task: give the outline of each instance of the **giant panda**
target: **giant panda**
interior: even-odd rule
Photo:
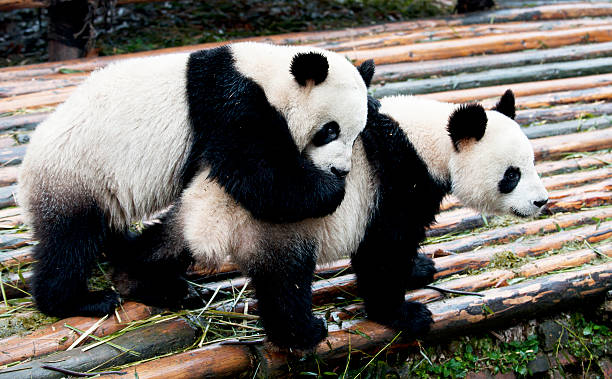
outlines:
[[[535,215],[547,202],[547,193],[534,167],[534,155],[530,142],[513,119],[515,114],[514,95],[509,90],[501,98],[493,110],[486,111],[480,104],[472,103],[458,105],[407,96],[388,97],[378,101],[370,97],[367,126],[353,146],[352,167],[346,178],[346,194],[340,206],[329,216],[282,224],[257,221],[203,170],[189,185],[177,203],[160,223],[146,229],[136,242],[144,256],[133,261],[132,267],[122,266],[115,277],[120,293],[153,302],[160,300],[163,289],[155,283],[164,272],[164,284],[168,283],[168,267],[175,265],[175,272],[183,272],[192,260],[211,268],[217,267],[229,257],[252,281],[258,302],[258,310],[269,341],[281,348],[311,349],[327,335],[324,322],[313,315],[311,285],[316,264],[329,262],[350,255],[359,290],[369,318],[415,337],[427,331],[431,322],[431,314],[423,304],[403,300],[406,289],[420,287],[431,282],[435,271],[433,261],[417,253],[427,227],[433,223],[443,197],[452,192],[466,205],[490,214],[504,213],[524,217]],[[166,296],[180,298],[182,294],[177,292]]]
[[[238,43],[187,54],[175,54],[122,61],[95,72],[34,131],[23,163],[19,183],[19,200],[39,242],[34,248],[35,262],[32,290],[38,308],[44,313],[55,316],[108,314],[120,303],[114,291],[89,292],[87,284],[93,264],[101,251],[112,252],[113,246],[122,244],[124,234],[131,224],[167,207],[179,197],[185,187],[194,187],[193,180],[205,176],[216,183],[236,209],[242,209],[255,219],[275,223],[283,223],[324,216],[334,211],[344,197],[345,177],[350,168],[353,143],[365,125],[367,117],[367,88],[373,73],[373,61],[365,62],[357,69],[341,55],[320,49],[252,43]]]

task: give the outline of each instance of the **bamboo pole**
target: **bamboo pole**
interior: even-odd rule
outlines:
[[[612,103],[601,103],[584,104],[578,104],[562,105],[550,108],[530,109],[517,110],[515,120],[522,125],[529,125],[535,122],[556,122],[579,119],[588,117],[612,114]]]
[[[599,87],[564,91],[547,94],[543,94],[521,97],[517,106],[521,109],[543,107],[548,107],[556,105],[570,104],[584,102],[595,102],[608,101],[612,100],[612,86],[604,86]],[[483,100],[482,103],[485,108],[492,108],[499,98],[499,96],[494,98]]]
[[[63,326],[66,324],[85,331],[98,321],[98,318],[88,317],[71,317],[59,321],[46,327],[37,330],[26,336],[14,335],[0,340],[1,351],[0,358],[0,365],[3,365],[64,350],[70,346],[78,337],[72,330]],[[92,334],[98,337],[107,336],[126,327],[129,322],[145,319],[159,313],[160,310],[133,302],[126,302],[118,312],[121,322],[113,316],[104,321]]]
[[[45,112],[39,112],[41,113],[18,115],[6,117],[0,117],[0,131],[4,131],[14,129],[31,129],[35,128],[38,124],[48,117],[49,113]]]
[[[588,169],[601,167],[609,165],[612,161],[612,153],[606,153],[589,155],[585,155],[578,153],[569,158],[556,161],[547,161],[536,163],[536,169],[541,176],[548,176]]]
[[[403,62],[412,62],[426,60],[443,59],[481,54],[489,54],[504,53],[529,49],[550,48],[582,43],[607,42],[612,41],[612,30],[607,26],[592,26],[572,29],[543,32],[535,32],[513,33],[497,36],[487,36],[418,44],[405,46],[400,46],[344,52],[345,56],[359,64],[368,59],[374,59],[376,64],[387,64]]]
[[[122,351],[109,344],[102,344],[86,351],[79,349],[58,352],[52,355],[27,362],[0,371],[0,378],[12,379],[41,378],[63,378],[63,374],[45,369],[44,366],[49,365],[63,369],[82,372],[94,369],[101,370],[108,367],[120,365],[139,360],[150,358],[184,349],[193,344],[198,336],[198,331],[186,321],[179,318],[146,326],[134,331],[130,331],[116,338],[112,342],[115,346],[119,346],[126,350]]]
[[[583,45],[573,45],[541,50],[506,53],[425,61],[377,65],[373,82],[390,81],[399,81],[411,78],[426,78],[432,76],[444,76],[479,71],[487,69],[495,69],[545,63],[571,61],[609,56],[612,55],[612,42],[603,42]]]
[[[441,101],[460,103],[477,100],[494,99],[497,101],[501,95],[508,89],[512,89],[517,98],[517,105],[523,109],[528,108],[536,108],[524,105],[526,97],[534,95],[547,94],[551,94],[560,99],[568,95],[567,91],[574,91],[584,89],[591,89],[609,85],[611,78],[611,74],[603,74],[601,75],[593,75],[574,78],[559,79],[502,85],[450,91],[431,93],[421,96]],[[573,93],[571,98],[575,100],[563,102],[564,104],[578,102],[577,97],[577,93]]]
[[[573,120],[550,124],[539,124],[523,128],[524,133],[531,139],[575,133],[585,130],[604,129],[612,126],[612,118],[605,116],[592,118]]]
[[[533,140],[531,142],[533,147],[536,160],[558,158],[565,154],[573,152],[582,152],[603,150],[612,147],[612,128],[608,129],[550,137]]]
[[[373,87],[373,92],[376,97],[381,97],[402,94],[428,94],[451,89],[456,90],[472,88],[479,88],[487,86],[511,85],[522,82],[531,82],[535,80],[539,82],[546,80],[581,77],[589,75],[598,75],[600,85],[612,85],[612,75],[608,74],[612,69],[612,57],[605,57],[578,61],[560,62],[487,70],[474,73],[463,73],[458,75],[427,79],[411,79],[406,81],[389,83]]]

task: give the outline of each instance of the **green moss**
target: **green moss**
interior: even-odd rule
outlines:
[[[36,311],[28,311],[23,313],[11,315],[10,317],[4,317],[0,318],[0,338],[4,338],[16,334],[22,335],[46,325],[56,322],[58,318],[48,316]]]

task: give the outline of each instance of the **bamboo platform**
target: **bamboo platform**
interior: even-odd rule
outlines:
[[[550,194],[550,201],[542,216],[529,220],[477,214],[449,195],[421,251],[433,257],[438,270],[435,286],[481,294],[449,297],[429,288],[408,291],[406,299],[427,302],[436,322],[425,342],[480,330],[514,325],[519,320],[561,311],[571,304],[599,304],[612,285],[612,3],[601,1],[576,2],[547,0],[538,2],[500,1],[505,8],[468,15],[393,23],[327,32],[295,33],[251,39],[276,43],[315,45],[336,51],[357,62],[374,57],[378,67],[372,88],[374,96],[408,94],[455,102],[478,100],[490,108],[507,87],[517,95],[517,119],[535,148],[536,166]],[[263,332],[257,323],[257,304],[247,281],[230,262],[212,274],[203,267],[193,267],[188,275],[208,306],[204,309],[171,312],[128,301],[109,318],[73,317],[61,320],[43,318],[35,309],[28,293],[34,241],[15,202],[17,177],[30,132],[93,71],[117,60],[140,56],[190,51],[218,46],[219,42],[133,54],[5,68],[0,68],[0,322],[36,319],[39,327],[18,329],[0,337],[0,378],[62,377],[66,375],[43,367],[49,365],[79,372],[117,371],[128,375],[109,374],[102,377],[176,378],[286,375],[299,367],[294,357],[266,349],[260,342]],[[315,350],[321,362],[343,360],[353,351],[375,353],[384,349],[404,349],[415,345],[380,325],[365,320],[348,258],[318,269],[312,292],[317,314],[328,318],[330,336]],[[45,6],[43,0],[23,2],[29,6]]]

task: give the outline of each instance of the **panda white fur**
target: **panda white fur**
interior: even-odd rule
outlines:
[[[513,119],[515,106],[512,91],[504,94],[494,110],[486,111],[478,104],[458,105],[406,96],[388,97],[378,102],[371,98],[367,126],[355,143],[351,170],[347,177],[345,198],[335,212],[326,217],[285,224],[273,224],[254,220],[247,210],[241,207],[204,171],[194,179],[163,223],[144,231],[139,249],[144,255],[118,279],[133,278],[120,285],[123,294],[154,302],[162,289],[151,293],[155,279],[142,277],[142,261],[158,259],[159,269],[153,263],[145,272],[159,272],[173,261],[182,261],[184,271],[191,258],[214,269],[229,256],[252,280],[258,302],[258,310],[269,340],[280,347],[309,349],[319,343],[326,334],[324,323],[312,314],[311,286],[315,265],[350,255],[360,294],[364,301],[369,318],[417,337],[427,331],[432,317],[424,304],[403,301],[406,289],[420,287],[432,281],[435,270],[432,260],[416,253],[425,236],[425,230],[434,220],[443,197],[451,191],[465,204],[488,213],[509,213],[524,217],[536,214],[547,201],[547,194],[536,172],[531,144]],[[181,297],[180,292],[167,295]]]
[[[120,299],[113,291],[88,292],[87,280],[99,251],[114,253],[117,260],[125,259],[112,248],[121,245],[129,225],[169,206],[202,171],[233,199],[235,208],[247,210],[256,219],[271,222],[288,222],[326,215],[334,211],[344,196],[344,178],[350,169],[353,143],[365,125],[367,116],[367,88],[373,73],[373,64],[370,60],[357,69],[342,56],[321,49],[250,43],[239,43],[189,54],[177,54],[122,61],[95,72],[33,133],[21,170],[19,197],[39,244],[35,246],[36,263],[33,280],[33,295],[40,310],[53,316],[96,315],[112,312]]]

